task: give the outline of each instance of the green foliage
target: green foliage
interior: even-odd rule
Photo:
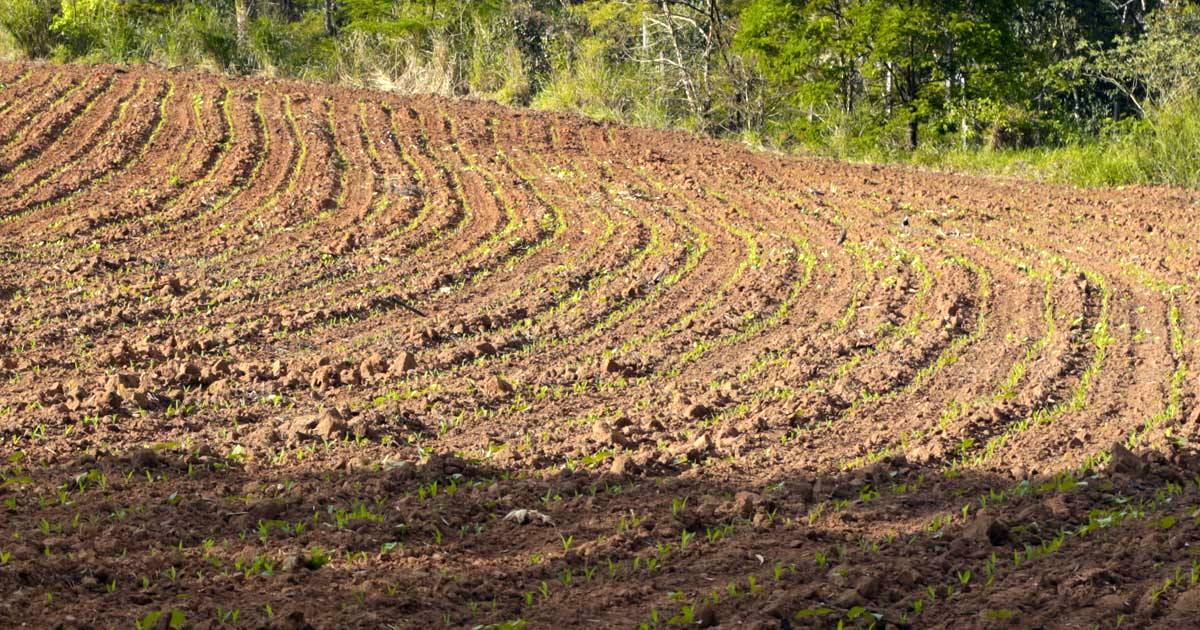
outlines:
[[[138,5],[128,5],[115,0],[74,0],[61,3],[59,12],[52,21],[50,29],[56,40],[51,56],[60,60],[69,61],[78,59],[117,62],[140,61],[146,59],[146,51],[141,35],[144,18]]]
[[[747,121],[762,118],[756,115],[762,103],[753,101],[755,83],[740,59],[728,49],[736,18],[727,2],[670,2],[587,0],[574,5],[560,17],[548,46],[550,78],[534,101],[538,107],[567,108],[598,118],[628,122],[644,126],[675,126],[708,133],[739,133],[745,130]]]
[[[1143,124],[1144,132],[1130,134],[1124,141],[1130,145],[1138,165],[1137,181],[1143,183],[1165,183],[1179,186],[1200,187],[1200,94],[1193,91],[1184,96],[1177,97],[1160,109],[1151,111]]]
[[[170,66],[185,66],[215,69],[233,69],[241,63],[235,35],[230,20],[211,5],[186,3],[173,8],[154,23],[151,35],[157,43],[151,58]]]
[[[1167,106],[1176,99],[1193,97],[1199,87],[1196,82],[1200,72],[1200,18],[1200,7],[1184,3],[1174,3],[1147,16],[1145,32],[1138,38],[1122,35],[1116,36],[1113,47],[1090,51],[1091,55],[1078,59],[1084,70],[1114,87],[1145,115],[1151,108]]]
[[[627,67],[612,61],[612,43],[598,37],[586,37],[564,50],[555,50],[552,55],[553,79],[533,100],[534,108],[580,112],[594,119],[625,122],[648,127],[664,127],[670,125],[671,119],[666,100],[653,93],[649,84],[638,80],[637,74]]]
[[[859,130],[877,130],[868,142],[889,144],[894,151],[902,144],[914,148],[920,144],[920,124],[931,123],[936,131],[956,130],[966,134],[987,121],[983,115],[996,109],[987,107],[996,98],[1021,97],[1019,76],[1026,64],[1014,33],[1016,26],[1008,17],[1020,3],[1016,0],[961,2],[912,1],[899,3],[876,0],[752,0],[742,15],[742,27],[735,40],[735,48],[752,57],[767,78],[793,87],[792,101],[796,111],[789,131],[805,141],[827,141],[836,147],[848,128],[856,138]]]
[[[510,104],[579,112],[594,118],[645,126],[682,128],[785,149],[800,148],[852,159],[893,160],[1022,175],[1089,185],[1151,182],[1199,186],[1200,130],[1197,125],[1200,61],[1200,9],[1195,2],[1112,3],[1099,0],[637,0],[338,0],[331,5],[313,0],[285,5],[265,0],[0,0],[0,43],[10,55],[87,62],[153,62],[168,66],[324,80],[407,93],[479,96]]]
[[[1194,94],[1177,99],[1164,107],[1149,111],[1145,119],[1130,122],[1099,138],[1079,142],[1060,147],[997,151],[991,149],[942,151],[933,149],[919,151],[912,156],[917,163],[982,173],[991,173],[1087,186],[1104,186],[1142,184],[1166,184],[1184,187],[1200,187],[1200,95]]]
[[[522,32],[532,41],[540,38],[539,28],[519,4],[494,0],[483,2],[393,2],[382,0],[348,0],[342,4],[346,23],[335,43],[328,74],[350,84],[375,87],[405,93],[428,92],[446,95],[477,94],[508,103],[527,104],[538,84],[535,69],[539,64],[529,57],[536,56],[541,45],[523,44]]]
[[[508,3],[497,0],[481,0],[474,2],[439,2],[427,0],[396,2],[389,0],[345,0],[342,4],[347,20],[346,28],[354,31],[400,37],[420,37],[429,38],[439,33],[450,31],[469,31],[475,20],[490,21],[502,15],[502,11]]]
[[[24,56],[32,58],[47,56],[54,44],[54,36],[50,29],[59,8],[58,0],[0,0],[0,27],[6,32],[17,48]]]
[[[334,41],[325,36],[323,18],[316,14],[309,14],[299,21],[282,23],[263,17],[256,20],[250,28],[248,41],[244,52],[249,66],[269,75],[290,75],[305,78],[320,79],[332,76],[329,61],[333,56]]]

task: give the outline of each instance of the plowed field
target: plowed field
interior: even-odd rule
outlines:
[[[0,627],[161,627],[710,627],[1187,627],[1200,613],[1199,401],[1200,267],[1197,195],[1162,188],[1095,191],[777,156],[675,133],[630,129],[500,106],[302,84],[128,68],[0,64]]]

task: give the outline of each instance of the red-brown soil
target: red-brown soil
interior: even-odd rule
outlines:
[[[1160,188],[1095,191],[777,156],[675,133],[630,129],[486,104],[147,69],[6,64],[0,70],[0,627],[266,626],[271,627],[834,627],[1184,627],[1200,615],[1200,461],[1192,447],[1200,434],[1197,194]]]

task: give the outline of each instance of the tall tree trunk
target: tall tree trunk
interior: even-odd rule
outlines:
[[[908,122],[908,134],[909,148],[914,151],[918,146],[919,142],[919,123],[917,116],[916,108],[914,107],[910,109],[910,118]]]
[[[674,22],[674,15],[667,0],[662,0],[661,4],[664,14],[665,22],[675,55],[675,62],[685,94],[686,100],[701,129],[706,125],[704,113],[700,107],[695,85],[685,62],[682,50],[680,46]]]
[[[324,24],[326,34],[331,37],[337,34],[337,25],[335,20],[336,4],[336,0],[324,0]]]
[[[236,38],[239,45],[244,47],[248,42],[248,31],[250,24],[256,16],[257,11],[256,0],[235,0],[235,6]]]
[[[893,65],[891,61],[887,61],[884,66],[884,103],[886,115],[890,118],[893,114],[894,94],[893,96],[894,74]]]

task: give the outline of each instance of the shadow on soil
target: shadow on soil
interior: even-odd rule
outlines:
[[[309,470],[285,477],[232,461],[169,451],[144,451],[125,458],[103,458],[60,467],[37,467],[14,456],[3,471],[0,584],[0,618],[7,627],[29,618],[62,620],[62,627],[131,626],[159,610],[164,624],[176,610],[193,628],[224,624],[279,627],[481,625],[523,620],[535,626],[587,626],[760,624],[764,627],[855,625],[900,626],[1110,623],[1121,617],[1159,622],[1177,613],[1197,574],[1183,548],[1196,541],[1196,486],[1187,467],[1138,458],[1119,474],[1027,480],[972,473],[951,476],[893,461],[837,477],[812,478],[783,474],[765,484],[738,484],[705,478],[692,466],[640,476],[561,470],[535,477],[437,454],[419,463],[333,460],[318,451]]]

